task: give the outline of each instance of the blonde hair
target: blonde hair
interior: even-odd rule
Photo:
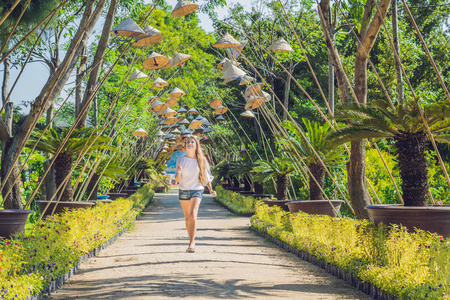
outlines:
[[[186,150],[186,144],[189,139],[193,139],[194,140],[196,144],[196,148],[195,153],[197,160],[199,168],[199,181],[202,185],[206,185],[208,182],[208,180],[206,172],[206,159],[203,152],[201,148],[201,145],[199,140],[196,136],[190,135],[189,135],[185,137],[184,146]]]

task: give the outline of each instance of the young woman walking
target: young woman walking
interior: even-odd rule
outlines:
[[[201,149],[199,140],[194,136],[188,136],[184,142],[184,147],[187,153],[185,156],[180,156],[176,161],[177,171],[175,181],[179,182],[179,197],[185,219],[186,227],[190,241],[189,246],[186,252],[191,253],[195,253],[195,238],[197,223],[197,215],[202,198],[205,184],[207,186],[212,196],[214,197],[218,194],[212,189],[211,183],[213,179],[209,165]]]

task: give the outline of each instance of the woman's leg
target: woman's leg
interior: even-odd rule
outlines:
[[[190,230],[189,231],[190,225],[189,218],[190,202],[192,201],[188,200],[180,200],[180,201],[182,208],[185,219],[186,229],[188,233],[190,239],[191,239]]]
[[[187,221],[188,227],[188,232],[190,240],[189,248],[193,248],[195,245],[195,237],[197,225],[196,226],[197,221],[197,217],[200,204],[202,199],[200,198],[194,197],[196,198],[191,198],[189,202],[189,206],[188,223]]]

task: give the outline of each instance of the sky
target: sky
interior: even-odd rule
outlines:
[[[36,62],[27,64],[27,65],[23,73],[20,77],[11,95],[11,100],[15,105],[19,105],[23,113],[28,113],[30,108],[21,104],[24,102],[29,102],[35,99],[47,81],[49,72],[47,67],[41,63]],[[198,13],[201,24],[200,24],[206,32],[213,32],[212,22],[207,15],[203,13]],[[230,5],[239,2],[247,9],[251,9],[251,0],[227,0],[227,4]],[[20,71],[21,70],[12,67],[9,88],[11,89]],[[217,13],[220,20],[224,19],[228,12],[228,7],[218,8]],[[68,80],[68,84],[66,85],[66,89],[70,89],[71,86],[74,86],[74,76]],[[3,81],[3,63],[0,67],[0,86]],[[175,7],[176,3],[176,0],[169,0],[168,3]],[[97,33],[92,34],[101,34],[101,26],[98,26]],[[65,98],[67,94],[64,92],[60,95]]]

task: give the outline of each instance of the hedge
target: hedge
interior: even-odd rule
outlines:
[[[31,295],[37,295],[46,289],[56,278],[60,278],[80,262],[82,257],[105,243],[130,226],[138,215],[152,199],[154,194],[153,183],[148,183],[127,199],[120,198],[111,203],[101,203],[91,208],[67,211],[59,215],[48,217],[44,220],[35,223],[23,234],[17,234],[11,239],[0,239],[0,299],[25,299]]]

